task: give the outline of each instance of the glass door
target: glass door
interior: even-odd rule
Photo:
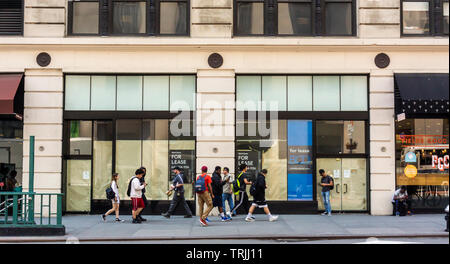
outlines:
[[[66,163],[67,178],[66,195],[66,211],[71,212],[90,212],[91,188],[91,160],[67,160]]]
[[[367,173],[366,168],[366,159],[360,159],[354,158],[352,159],[342,159],[342,170],[341,174],[342,176],[341,180],[342,186],[342,211],[363,211],[367,210],[367,194],[366,177]]]
[[[342,211],[342,181],[341,176],[342,164],[341,159],[337,158],[325,158],[321,159],[317,159],[317,171],[316,176],[317,174],[317,198],[319,210],[324,210],[322,194],[322,188],[319,184],[321,181],[321,176],[318,172],[322,168],[328,175],[333,177],[334,181],[334,189],[330,191],[330,197],[331,207],[333,211]]]
[[[366,182],[367,178],[366,163],[366,159],[362,158],[324,158],[320,159],[317,159],[317,198],[319,210],[324,210],[323,201],[321,191],[322,187],[318,184],[321,182],[321,177],[318,172],[321,169],[325,170],[327,174],[333,177],[334,181],[334,188],[330,193],[330,198],[331,206],[333,211],[363,211],[367,210],[367,189]]]

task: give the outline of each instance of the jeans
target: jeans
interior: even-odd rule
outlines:
[[[181,204],[183,205],[186,212],[186,215],[192,216],[192,213],[185,199],[184,192],[175,192],[168,211],[167,213],[168,215],[172,215],[179,204]]]
[[[222,202],[224,211],[226,212],[226,201],[228,201],[228,206],[229,204],[230,211],[233,209],[234,205],[233,201],[232,194],[227,193],[223,193],[222,196]],[[235,211],[231,212],[233,213],[235,213]]]
[[[326,214],[327,213],[331,213],[330,195],[330,194],[329,190],[328,192],[322,192],[323,202]]]

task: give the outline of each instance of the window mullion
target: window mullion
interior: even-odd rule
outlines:
[[[430,20],[434,21],[430,24],[430,25],[432,32],[433,35],[439,35],[439,36],[443,34],[443,15],[442,0],[433,0],[435,1],[431,1],[430,5],[432,5],[431,10],[432,10],[432,14],[430,14]]]
[[[315,3],[313,3],[314,7],[315,21],[314,20],[315,28],[314,26],[315,31],[314,34],[318,36],[321,36],[325,34],[325,32],[323,28],[324,16],[324,1],[322,0],[314,0]]]

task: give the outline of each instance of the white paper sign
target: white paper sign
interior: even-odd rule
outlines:
[[[351,176],[351,170],[344,170],[344,178],[350,178]]]
[[[334,178],[340,178],[340,170],[334,170],[333,173],[334,173],[333,177],[334,175]]]
[[[90,172],[88,171],[83,171],[83,179],[85,180],[89,180],[90,178]]]

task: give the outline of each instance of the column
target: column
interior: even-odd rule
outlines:
[[[394,108],[394,78],[392,70],[373,70],[370,75],[370,185],[371,215],[390,215],[392,212],[391,198],[395,189],[395,132],[394,117],[395,113]]]

